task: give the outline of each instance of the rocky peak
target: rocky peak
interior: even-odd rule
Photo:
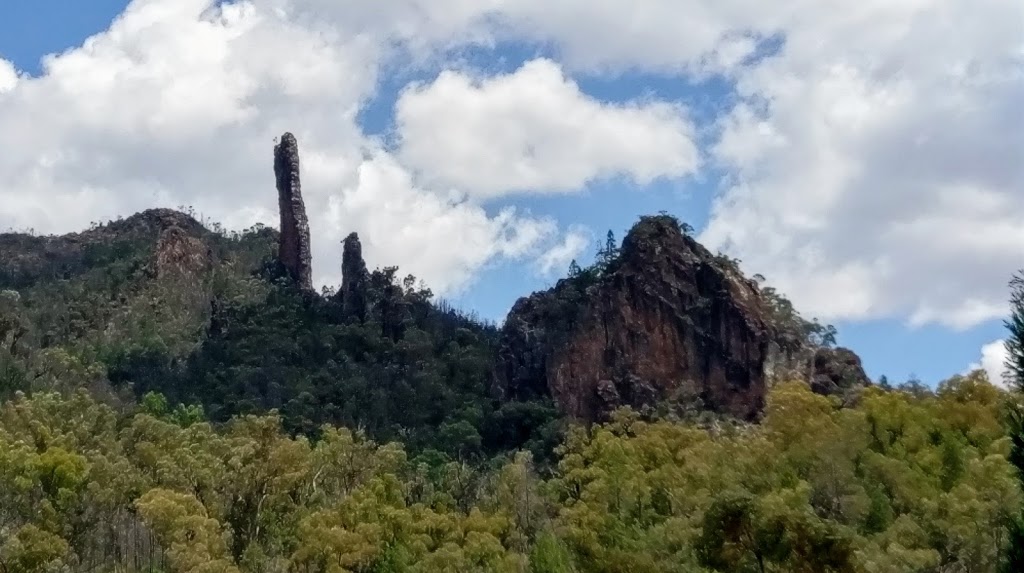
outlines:
[[[361,243],[357,234],[353,232],[346,237],[343,242],[342,271],[342,282],[339,294],[342,298],[343,304],[343,311],[346,317],[354,317],[362,321],[366,319],[366,285],[368,277],[368,271],[362,253]]]
[[[744,278],[727,260],[713,255],[685,233],[671,216],[644,217],[627,234],[617,259],[600,272],[592,270],[559,282],[553,289],[519,300],[504,324],[495,373],[495,391],[513,399],[549,393],[565,414],[594,421],[619,404],[643,408],[662,401],[705,408],[745,419],[755,419],[763,408],[766,390],[764,367],[770,334],[756,284]]]
[[[176,228],[185,233],[196,237],[207,232],[200,222],[188,214],[175,210],[164,208],[153,208],[135,214],[122,220],[111,222],[106,228],[106,232],[111,233],[139,232],[146,233],[161,233],[172,228]]]
[[[304,290],[312,290],[312,281],[310,235],[307,216],[301,193],[300,164],[297,140],[291,133],[285,133],[275,148],[274,163],[281,221],[279,245],[279,260],[292,279]]]
[[[854,352],[846,347],[820,349],[814,354],[813,369],[810,384],[812,391],[824,395],[840,395],[851,389],[862,388],[872,383],[863,368],[860,357]]]
[[[132,251],[135,246],[147,250],[152,249],[168,229],[175,228],[191,237],[201,237],[208,233],[198,221],[190,215],[175,210],[159,208],[143,211],[129,217],[95,225],[88,230],[62,235],[39,236],[15,233],[0,233],[0,287],[15,288],[24,288],[36,281],[56,276],[67,279],[87,271],[96,261],[97,253],[105,253],[107,257],[117,250],[114,246],[128,247],[121,252]]]

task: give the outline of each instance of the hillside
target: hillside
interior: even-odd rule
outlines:
[[[314,292],[297,141],[288,133],[275,148],[274,163],[281,216],[280,231],[259,227],[235,234],[206,228],[187,213],[154,210],[60,237],[0,235],[0,288],[9,291],[5,311],[9,331],[1,393],[87,387],[127,402],[153,391],[175,404],[202,406],[210,420],[224,422],[233,416],[279,411],[287,431],[316,436],[324,423],[363,428],[377,440],[402,438],[413,450],[436,449],[450,456],[479,456],[528,446],[550,456],[562,415],[594,421],[627,404],[657,415],[711,412],[741,420],[758,419],[764,407],[769,360],[778,360],[788,348],[796,364],[808,364],[813,328],[792,311],[782,317],[774,308],[787,302],[742,276],[727,258],[710,254],[685,233],[681,223],[668,215],[639,220],[621,245],[608,244],[601,263],[564,279],[549,293],[537,293],[520,300],[501,331],[434,300],[428,288],[390,266],[368,271],[357,234],[345,238],[342,285],[329,292]],[[54,363],[77,374],[53,380]]]
[[[6,291],[4,373],[0,389],[7,398],[15,392],[86,387],[127,400],[155,390],[175,404],[201,404],[211,420],[225,421],[234,415],[281,410],[288,430],[315,434],[324,422],[364,428],[380,439],[396,438],[403,432],[414,432],[424,444],[438,442],[433,433],[451,435],[449,441],[466,439],[475,452],[484,434],[488,445],[510,426],[502,421],[500,431],[487,429],[487,420],[500,415],[487,398],[490,362],[497,330],[439,303],[411,277],[400,282],[393,267],[367,272],[363,284],[366,310],[357,313],[337,295],[312,293],[295,285],[277,259],[279,232],[256,228],[240,234],[214,233],[181,212],[149,211],[77,234],[60,237],[0,236],[4,254],[0,287]],[[555,414],[543,403],[522,415],[552,419]],[[57,381],[50,375],[57,367],[66,372]],[[464,445],[451,443],[452,454]]]
[[[1024,466],[1024,446],[1001,424],[1014,398],[977,374],[952,377],[936,389],[872,385],[853,350],[835,347],[835,329],[802,317],[781,293],[743,275],[735,261],[701,247],[685,224],[665,213],[641,218],[619,244],[611,237],[589,269],[575,265],[552,289],[523,296],[500,327],[453,308],[394,266],[369,270],[358,235],[345,237],[339,287],[314,291],[297,140],[286,134],[273,152],[282,225],[230,233],[178,211],[155,209],[65,236],[0,235],[0,569],[7,571],[365,571],[994,572],[1011,549],[1007,532],[1023,497],[1011,462]]]

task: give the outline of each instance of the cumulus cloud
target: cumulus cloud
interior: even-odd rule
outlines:
[[[401,158],[431,184],[452,187],[482,198],[498,196],[516,191],[563,192],[577,190],[593,179],[623,174],[644,185],[659,177],[678,177],[695,172],[700,160],[693,139],[693,128],[681,107],[664,102],[604,104],[584,94],[573,81],[565,76],[557,62],[536,58],[509,75],[478,79],[461,72],[445,71],[429,85],[412,85],[404,91],[397,104],[396,116]]]
[[[1024,97],[1024,69],[1021,65],[1022,7],[1011,2],[986,2],[970,6],[940,2],[870,3],[856,10],[837,10],[830,17],[811,10],[786,28],[785,46],[777,56],[736,72],[743,102],[720,122],[722,134],[713,154],[733,174],[725,194],[716,201],[711,222],[700,238],[741,258],[749,270],[765,274],[809,313],[828,319],[864,319],[900,315],[914,325],[937,323],[962,329],[1005,314],[1005,284],[1024,251],[1024,176],[1021,101]]]
[[[497,21],[508,26],[497,31],[496,36],[526,37],[554,44],[562,60],[574,70],[613,74],[624,69],[642,69],[665,73],[704,72],[706,68],[738,64],[753,51],[754,44],[740,39],[758,34],[755,23],[768,30],[775,30],[776,13],[784,13],[789,7],[755,3],[744,0],[722,0],[710,3],[696,1],[650,0],[640,3],[629,0],[605,0],[599,3],[582,0],[562,0],[556,3],[539,0],[506,0],[499,3]]]
[[[536,261],[537,268],[542,275],[547,276],[564,274],[571,262],[579,257],[590,244],[591,236],[587,229],[580,227],[570,228],[565,235],[561,243],[549,247]]]
[[[1000,0],[965,3],[925,0],[848,2],[787,0],[766,3],[732,0],[710,3],[669,0],[600,2],[521,0],[501,3],[498,35],[529,37],[554,46],[564,67],[614,76],[625,69],[665,74],[721,73],[734,81],[740,104],[718,121],[719,139],[710,153],[726,174],[725,186],[701,239],[742,259],[748,271],[763,273],[808,313],[827,319],[863,319],[897,316],[916,326],[933,323],[964,329],[1005,313],[1005,283],[1024,251],[1024,131],[1024,112],[1017,102],[1024,100],[1024,3]]]
[[[341,235],[365,228],[368,256],[409,267],[458,288],[496,257],[532,256],[569,243],[543,217],[482,209],[484,202],[518,190],[565,192],[600,177],[623,175],[641,182],[692,173],[699,165],[691,124],[679,108],[667,102],[602,103],[581,91],[570,74],[641,71],[670,76],[717,73],[734,82],[737,105],[715,123],[717,143],[706,154],[727,176],[701,240],[741,258],[749,271],[764,273],[806,313],[832,320],[898,316],[913,324],[939,323],[961,329],[1005,313],[1005,284],[1024,251],[1024,131],[1024,41],[1024,4],[1008,0],[819,2],[677,1],[404,0],[369,4],[352,0],[254,0],[227,4],[207,0],[135,0],[112,27],[66,53],[46,59],[40,78],[21,77],[0,59],[0,226],[61,232],[152,205],[187,204],[234,227],[276,219],[269,158],[273,137],[289,129],[299,137],[318,268],[329,279]],[[537,41],[555,54],[493,79],[451,70],[405,91],[395,111],[400,144],[392,154],[380,149],[360,131],[355,119],[398,52],[418,64],[444,68],[448,50],[469,44],[492,46],[500,40]],[[420,240],[403,248],[383,236],[389,224]],[[433,225],[416,215],[420,207],[449,223]],[[380,209],[360,206],[371,193]],[[445,251],[424,253],[423,243]]]
[[[6,92],[12,90],[18,81],[18,76],[13,64],[1,58],[0,59],[0,93]]]
[[[979,370],[984,370],[992,383],[1007,389],[1009,372],[1005,365],[1008,358],[1004,340],[997,340],[983,346],[981,350],[981,358],[979,362],[973,363],[969,366],[968,371]]]
[[[915,325],[938,323],[961,329],[1004,314],[1005,283],[1024,250],[1024,134],[1024,112],[1016,102],[1024,100],[1024,4],[1003,0],[963,3],[926,0],[849,2],[788,0],[766,3],[732,0],[710,3],[655,0],[641,4],[624,0],[603,2],[518,0],[497,5],[498,37],[528,37],[554,46],[564,67],[613,75],[628,69],[667,74],[723,73],[734,81],[741,103],[717,123],[721,134],[712,155],[728,176],[702,240],[742,258],[751,271],[764,273],[805,311],[829,319],[865,319],[899,315]],[[777,51],[757,43],[778,39]]]
[[[239,205],[274,206],[270,156],[274,137],[291,128],[300,138],[312,181],[318,180],[317,155],[358,158],[359,133],[346,113],[373,89],[372,54],[356,45],[333,45],[252,4],[228,4],[213,10],[211,2],[146,0],[133,2],[108,31],[91,38],[81,47],[46,59],[41,78],[23,78],[15,89],[0,96],[0,170],[8,181],[0,207],[0,219],[17,219],[45,231],[73,229],[92,218],[108,218],[172,199],[216,216],[231,214]],[[327,190],[315,184],[309,187],[314,200]],[[54,204],[74,206],[68,209],[51,209]]]
[[[438,292],[459,290],[493,258],[521,258],[559,237],[552,221],[507,209],[490,216],[477,204],[455,204],[426,188],[415,186],[403,167],[360,132],[355,115],[375,93],[378,75],[393,43],[413,33],[399,21],[368,22],[361,30],[350,29],[351,19],[310,12],[315,4],[268,0],[221,4],[208,0],[135,0],[109,29],[88,39],[82,46],[45,58],[40,77],[18,79],[12,65],[0,59],[0,175],[6,184],[0,191],[0,228],[33,229],[38,232],[64,232],[150,207],[191,205],[204,216],[233,228],[278,221],[271,160],[274,138],[286,131],[294,131],[300,142],[305,197],[310,215],[317,282],[335,282],[342,235],[362,230],[370,266],[396,264],[423,277]],[[410,6],[407,20],[434,26]]]
[[[433,290],[450,293],[466,286],[472,278],[472,273],[496,257],[519,259],[535,253],[538,246],[555,236],[557,227],[553,221],[525,216],[510,208],[502,210],[494,217],[489,217],[482,208],[465,202],[453,203],[436,194],[426,192],[415,187],[408,172],[386,153],[380,152],[359,166],[357,181],[329,200],[329,218],[338,223],[330,240],[340,241],[343,235],[355,230],[362,237],[365,254],[371,259],[408,261],[401,269],[425,280]]]

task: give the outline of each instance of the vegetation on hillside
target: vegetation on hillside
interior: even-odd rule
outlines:
[[[362,429],[378,441],[401,440],[412,452],[479,461],[494,453],[522,447],[550,456],[561,429],[552,403],[542,396],[523,402],[498,403],[490,395],[490,373],[498,332],[496,326],[434,300],[431,291],[410,276],[400,279],[395,266],[369,272],[363,317],[348,316],[333,291],[315,295],[294,288],[273,261],[276,233],[260,227],[236,234],[208,232],[187,216],[174,221],[210,245],[216,263],[208,273],[178,273],[154,278],[153,255],[159,232],[148,213],[88,231],[82,255],[51,258],[22,245],[24,263],[16,281],[0,278],[0,339],[8,342],[0,346],[0,399],[21,392],[90,390],[125,405],[153,390],[160,393],[171,403],[201,406],[210,421],[223,424],[234,416],[279,411],[285,431],[315,438],[324,423]]]
[[[994,571],[1010,550],[1005,525],[1022,498],[1010,461],[1011,441],[997,421],[1008,397],[977,373],[945,382],[929,397],[869,388],[856,408],[845,408],[797,383],[780,385],[771,394],[766,420],[759,426],[720,426],[709,429],[671,421],[645,422],[628,409],[619,411],[612,422],[589,428],[573,426],[558,449],[558,464],[548,477],[541,476],[528,453],[509,453],[481,466],[411,455],[398,443],[374,443],[363,432],[325,425],[314,440],[282,432],[280,415],[240,416],[225,425],[213,425],[194,412],[171,408],[157,394],[149,395],[135,414],[123,414],[80,391],[64,398],[54,393],[15,396],[0,408],[0,557],[5,572],[155,568],[172,571],[382,571],[823,572]]]
[[[353,318],[331,290],[316,295],[294,289],[273,262],[276,232],[259,227],[233,235],[178,219],[189,235],[202,239],[216,265],[168,273],[153,266],[159,231],[152,212],[92,229],[69,240],[0,234],[0,508],[0,573],[146,571],[209,573],[463,571],[567,572],[920,573],[1023,571],[1024,563],[1024,417],[1019,394],[998,389],[980,371],[947,380],[932,391],[919,385],[859,388],[842,398],[814,395],[803,382],[784,382],[772,388],[764,421],[753,426],[710,416],[646,415],[620,408],[609,422],[588,427],[560,419],[549,399],[538,394],[522,401],[496,401],[489,388],[497,327],[436,301],[426,287],[388,267],[368,274],[364,314]],[[797,350],[834,344],[834,329],[804,319],[777,292],[763,288],[780,330]],[[1018,391],[1024,383],[1024,280],[1013,281],[1007,348]],[[617,246],[611,235],[592,268],[572,267],[569,282],[581,294],[616,262]]]
[[[1024,270],[1011,279],[1011,314],[1005,324],[1009,335],[1005,343],[1008,357],[1006,364],[1008,371],[1007,380],[1015,392],[1016,399],[1009,403],[1006,413],[1006,420],[1011,442],[1010,461],[1016,470],[1022,490],[1024,490],[1024,395],[1024,327]],[[1003,571],[1009,573],[1024,571],[1024,505],[1021,505],[1020,510],[1010,518],[1007,525],[1009,538],[1008,543],[1009,551]]]

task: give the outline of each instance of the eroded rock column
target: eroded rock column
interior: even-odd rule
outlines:
[[[297,141],[293,134],[285,133],[275,148],[275,158],[274,163],[281,221],[280,229],[279,260],[296,283],[305,290],[312,290],[311,252],[308,221],[301,193],[300,166]]]
[[[356,233],[350,233],[343,242],[342,277],[341,291],[345,317],[354,317],[361,321],[365,321],[366,315],[366,284],[368,273],[362,254],[361,241]]]

